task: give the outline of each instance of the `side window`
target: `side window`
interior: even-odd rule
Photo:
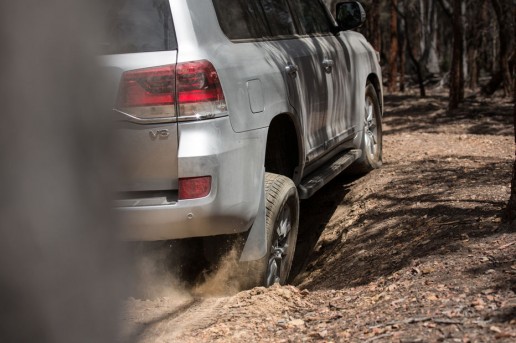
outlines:
[[[238,0],[213,0],[214,5],[220,26],[228,38],[233,39],[246,39],[261,38],[270,35],[267,25],[264,20],[262,10],[259,3],[256,1]]]
[[[295,34],[295,28],[291,14],[288,5],[285,0],[260,0],[262,8],[268,24],[270,30],[273,36],[287,36]]]
[[[213,0],[213,2],[221,28],[228,38],[235,40],[240,39],[251,39],[280,36],[289,36],[295,34],[295,26],[286,0]]]
[[[172,50],[177,49],[171,11],[169,2],[165,0],[144,1],[140,0],[111,0],[107,2],[107,10],[104,19],[106,35],[103,46],[105,54],[117,54]]]
[[[303,34],[330,33],[332,30],[332,24],[325,9],[320,1],[314,0],[290,0],[293,11],[299,19],[300,26]]]

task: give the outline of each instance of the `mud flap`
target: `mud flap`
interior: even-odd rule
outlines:
[[[240,262],[248,262],[258,260],[264,257],[267,252],[266,221],[265,198],[265,167],[262,172],[261,185],[262,185],[261,190],[260,202],[258,212],[255,220],[250,230],[240,258]]]

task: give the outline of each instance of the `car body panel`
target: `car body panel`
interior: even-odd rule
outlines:
[[[123,238],[135,240],[151,240],[172,239],[244,232],[250,228],[259,212],[263,183],[268,128],[275,117],[286,113],[295,125],[298,136],[300,162],[297,182],[324,164],[329,158],[342,151],[359,147],[363,127],[364,93],[368,77],[375,74],[381,86],[381,71],[374,51],[361,34],[349,31],[326,35],[295,35],[290,37],[264,40],[230,41],[221,29],[212,0],[170,0],[178,51],[102,56],[103,63],[119,80],[123,71],[153,66],[201,60],[209,60],[216,70],[223,90],[228,111],[228,117],[188,122],[175,122],[147,124],[135,122],[120,113],[114,114],[120,122],[119,139],[122,148],[120,155],[127,171],[121,190],[128,192],[143,192],[119,202],[118,211],[124,224]],[[206,198],[188,200],[177,200],[178,179],[206,175],[212,176],[212,190]],[[151,140],[155,130],[168,130],[171,134],[164,140]],[[290,63],[298,64],[299,70],[296,78],[290,77],[285,69]],[[325,71],[324,60],[332,60],[334,64],[330,72]]]
[[[177,131],[176,116],[174,112],[170,113],[170,118],[166,123],[150,124],[140,123],[132,117],[117,110],[113,110],[112,115],[115,122],[116,148],[115,154],[121,172],[118,184],[118,190],[122,192],[141,191],[158,191],[177,190],[178,182],[177,170],[178,136]],[[105,75],[109,75],[109,81],[113,85],[107,88],[113,91],[110,97],[114,109],[116,106],[118,85],[124,72],[129,70],[142,69],[157,66],[176,64],[177,51],[164,51],[101,56],[99,60],[100,65],[106,70]],[[159,136],[159,132],[167,133]]]
[[[188,200],[176,200],[166,204],[147,206],[136,204],[132,206],[119,206],[128,203],[119,203],[118,210],[122,224],[121,237],[131,240],[158,240],[239,233],[248,230],[258,212],[260,193],[256,193],[262,188],[263,166],[259,161],[263,159],[267,130],[263,129],[239,133],[234,132],[227,117],[205,121],[183,123],[179,125],[178,177],[212,176],[212,185],[210,194],[204,198]],[[249,156],[258,156],[251,160]]]

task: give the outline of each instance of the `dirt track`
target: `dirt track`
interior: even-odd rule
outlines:
[[[194,290],[186,290],[171,276],[151,280],[153,291],[149,296],[129,299],[123,320],[122,339],[133,338],[140,342],[261,341],[376,341],[417,342],[438,341],[461,342],[516,341],[516,235],[500,218],[508,196],[513,153],[512,103],[499,99],[483,100],[468,99],[464,108],[452,114],[445,114],[446,99],[436,94],[423,100],[399,95],[387,97],[384,125],[384,167],[358,179],[340,176],[307,201],[302,203],[300,237],[295,260],[293,286],[259,288],[231,295],[223,275],[213,277],[203,286]],[[227,296],[213,295],[229,292]]]

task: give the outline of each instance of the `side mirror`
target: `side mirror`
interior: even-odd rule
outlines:
[[[350,2],[342,2],[337,4],[336,9],[336,20],[339,26],[339,29],[343,31],[353,29],[360,26],[364,23],[366,19],[366,15],[365,11],[363,7],[360,3],[356,1]]]

